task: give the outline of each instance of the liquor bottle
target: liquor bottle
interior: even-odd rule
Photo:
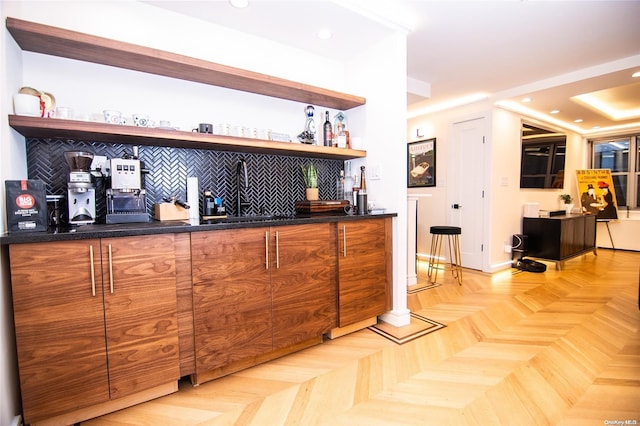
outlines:
[[[357,176],[356,172],[353,177],[353,181],[354,183],[352,189],[352,205],[357,206],[359,188]]]
[[[365,166],[361,166],[361,173],[360,186],[357,199],[357,210],[359,215],[364,215],[368,213],[367,189],[366,185]]]
[[[360,192],[366,194],[367,190],[366,185],[366,181],[365,166],[361,166],[361,170],[360,187]]]
[[[350,173],[350,163],[347,163],[348,170],[344,181],[344,199],[349,201],[351,204],[353,201],[353,192],[354,180]]]
[[[324,146],[332,146],[333,138],[332,125],[329,119],[329,111],[325,111],[325,121],[323,126]]]
[[[338,148],[346,148],[347,135],[345,129],[344,123],[340,122],[339,122],[336,127],[337,127],[336,137],[337,141],[337,144],[336,144]]]
[[[337,193],[337,199],[340,200],[344,199],[345,193],[345,183],[344,170],[340,170],[340,175],[337,179],[336,185]]]

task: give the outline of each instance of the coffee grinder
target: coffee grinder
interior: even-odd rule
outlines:
[[[149,222],[149,215],[146,208],[146,192],[142,186],[141,162],[137,157],[136,153],[137,149],[134,149],[134,158],[114,158],[110,160],[110,165],[111,187],[106,190],[107,208],[106,223],[110,224],[117,223]]]
[[[68,189],[68,211],[69,223],[73,225],[90,224],[95,222],[96,215],[95,198],[95,189],[90,171],[90,167],[94,156],[92,153],[81,151],[66,151],[64,155],[70,169],[67,185]]]

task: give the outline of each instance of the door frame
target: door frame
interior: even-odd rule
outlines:
[[[489,112],[460,117],[451,121],[450,128],[450,150],[447,163],[447,171],[446,212],[447,222],[453,226],[460,226],[461,221],[456,215],[463,214],[473,214],[481,219],[480,223],[481,229],[480,243],[482,247],[480,255],[480,270],[489,271],[491,223],[490,218],[490,198],[491,156],[490,129],[491,117]],[[482,169],[481,184],[484,194],[480,205],[472,206],[464,206],[462,211],[454,210],[451,206],[456,203],[460,203],[459,189],[455,187],[456,175],[460,173],[457,163],[460,149],[455,133],[456,125],[476,120],[483,120],[479,123],[484,139],[482,150]],[[467,267],[463,261],[463,267]]]

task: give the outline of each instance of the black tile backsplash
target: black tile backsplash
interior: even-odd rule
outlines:
[[[176,196],[186,201],[186,177],[197,176],[199,181],[201,206],[204,189],[210,189],[213,195],[223,198],[228,213],[235,215],[236,167],[240,158],[245,158],[248,167],[249,187],[244,198],[252,204],[242,214],[253,215],[265,213],[290,215],[294,213],[294,201],[305,199],[305,191],[300,166],[313,162],[319,170],[320,199],[336,199],[336,180],[344,164],[342,160],[335,160],[193,149],[139,145],[139,157],[148,171],[142,176],[147,196],[147,210],[153,215],[153,204],[161,201],[163,196]],[[28,138],[26,142],[28,175],[30,179],[41,179],[47,184],[47,194],[66,195],[69,169],[64,158],[64,151],[86,151],[109,158],[116,158],[134,154],[131,145],[55,139]],[[95,182],[97,223],[104,223],[106,211],[105,192],[105,182],[98,178]]]

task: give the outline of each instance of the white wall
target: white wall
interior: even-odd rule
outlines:
[[[451,149],[453,123],[485,117],[489,127],[491,120],[491,105],[487,102],[482,102],[452,110],[448,110],[423,116],[414,117],[408,120],[407,133],[408,142],[436,137],[436,187],[412,188],[408,190],[409,195],[418,197],[417,250],[418,256],[421,257],[428,254],[430,249],[430,235],[429,230],[430,226],[446,224],[448,208],[447,177],[452,173],[456,173],[456,170],[449,170]],[[490,146],[495,142],[491,139],[491,128],[489,128],[486,135],[487,153],[486,163],[492,162]],[[478,226],[484,226],[488,230],[491,223],[492,211],[484,211],[484,223],[479,223]],[[484,255],[487,259],[483,261],[483,265],[489,263],[488,256]],[[488,266],[483,266],[483,270],[489,270]],[[418,130],[422,137],[416,135]]]
[[[630,211],[628,215],[626,210],[618,210],[618,220],[614,220],[607,222],[598,222],[597,226],[596,243],[597,247],[640,251],[640,239],[637,237],[640,236],[640,211]]]
[[[164,77],[29,52],[24,52],[23,84],[54,94],[58,105],[71,107],[77,112],[99,116],[104,109],[116,109],[129,116],[140,112],[148,114],[156,121],[167,119],[183,130],[193,129],[200,122],[225,123],[267,129],[290,134],[293,140],[303,130],[305,121],[304,104]],[[200,21],[137,2],[29,2],[22,7],[22,19],[144,45],[267,74],[352,93],[345,87],[345,68],[343,64]],[[316,122],[322,120],[324,109],[318,108]],[[65,13],[66,8],[72,8],[74,13]],[[332,117],[337,111],[330,110]]]
[[[139,2],[86,2],[36,1],[22,2],[2,0],[2,18],[9,16],[162,49],[326,88],[367,97],[367,105],[347,112],[352,136],[362,138],[368,157],[364,162],[374,161],[382,166],[382,180],[370,182],[370,194],[378,203],[399,214],[394,223],[394,294],[402,295],[406,285],[406,186],[404,182],[404,150],[389,150],[390,143],[405,140],[406,35],[390,32],[388,37],[371,43],[371,47],[347,64],[340,63],[169,12]],[[58,105],[71,107],[88,114],[99,113],[106,108],[117,108],[125,113],[146,112],[155,120],[168,119],[185,130],[202,121],[218,123],[226,122],[290,133],[293,138],[304,128],[304,104],[280,100],[163,77],[21,51],[5,29],[1,37],[3,76],[0,118],[12,112],[10,95],[25,84],[54,94]],[[0,318],[0,382],[1,426],[7,425],[18,411],[18,394],[16,376],[6,260],[3,256],[0,299],[2,314]],[[11,129],[4,118],[0,123],[0,176],[2,180],[26,177],[26,157],[23,138]],[[390,319],[400,321],[407,317],[405,292],[390,314]],[[2,213],[2,231],[6,230],[4,207]],[[316,108],[320,121],[325,108]]]
[[[402,33],[394,33],[376,43],[372,43],[371,47],[352,59],[348,67],[349,73],[349,87],[366,97],[367,104],[349,112],[349,123],[353,137],[362,137],[363,149],[367,150],[367,158],[350,161],[352,172],[359,171],[362,165],[366,166],[368,199],[398,215],[393,221],[393,279],[394,285],[393,310],[382,317],[383,320],[396,326],[408,325],[410,321],[406,293],[407,257],[406,222],[407,216],[406,195],[406,154],[402,146],[406,124],[406,35]],[[371,170],[375,166],[379,171],[381,179],[371,179]]]

